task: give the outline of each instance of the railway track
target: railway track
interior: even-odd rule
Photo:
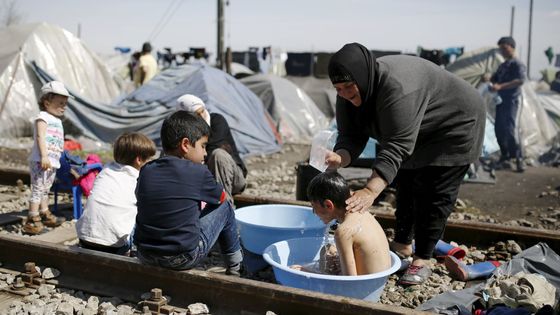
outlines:
[[[57,277],[56,285],[62,287],[104,296],[112,296],[134,303],[139,302],[141,294],[155,288],[161,288],[164,294],[171,296],[173,307],[185,308],[190,304],[198,302],[206,303],[213,314],[265,314],[268,310],[280,314],[421,314],[423,313],[404,308],[371,303],[360,300],[324,294],[241,278],[237,278],[198,270],[191,270],[178,272],[140,264],[136,259],[106,254],[79,248],[70,248],[66,246],[10,235],[1,235],[0,240],[0,260],[6,269],[23,271],[25,263],[32,261],[38,265],[53,267],[61,271],[61,276]]]
[[[237,278],[200,270],[193,270],[178,272],[140,264],[136,259],[112,255],[59,244],[54,240],[49,241],[12,235],[0,235],[0,261],[3,265],[0,271],[23,272],[25,263],[32,261],[39,265],[56,268],[62,273],[55,283],[58,287],[73,289],[104,296],[113,296],[132,303],[138,303],[142,294],[154,288],[162,289],[164,295],[172,296],[171,307],[184,308],[193,303],[199,302],[207,304],[212,314],[264,314],[269,311],[281,314],[423,314],[412,309],[371,303],[354,299],[291,288],[249,279]],[[527,247],[545,241],[555,252],[560,252],[560,232],[465,221],[461,222],[451,220],[447,227],[444,239],[472,245],[481,245],[512,239]],[[235,202],[238,207],[260,204],[274,204],[278,203],[309,206],[308,202],[241,195],[235,197]],[[376,217],[384,228],[394,227],[395,221],[393,214],[377,213]],[[9,303],[19,296],[3,291],[0,295],[0,313],[4,304]]]

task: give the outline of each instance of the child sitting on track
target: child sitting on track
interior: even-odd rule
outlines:
[[[239,276],[242,259],[242,253],[233,209],[230,203],[226,201],[226,194],[203,163],[206,155],[205,149],[210,131],[208,124],[200,117],[195,114],[184,111],[178,111],[164,120],[161,131],[161,139],[164,155],[158,159],[148,163],[141,169],[136,190],[138,211],[134,241],[137,246],[138,259],[144,263],[171,269],[180,270],[193,268],[206,256],[217,240],[226,264],[226,274]]]
[[[135,222],[137,212],[135,191],[139,170],[157,152],[154,142],[144,135],[139,133],[125,133],[117,138],[113,147],[113,154],[115,162],[107,164],[95,180],[93,188],[87,202],[84,213],[76,223],[76,228],[81,247],[111,253],[124,255],[128,253],[131,247],[130,238]]]

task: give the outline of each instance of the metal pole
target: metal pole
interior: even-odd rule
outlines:
[[[511,10],[511,14],[510,29],[510,37],[513,37],[514,25],[515,10],[515,6],[512,6]]]
[[[530,78],[530,69],[531,51],[531,45],[532,31],[532,27],[533,7],[533,0],[530,0],[529,20],[528,42],[527,64],[527,78]]]
[[[217,7],[218,20],[217,31],[217,54],[216,67],[223,70],[224,64],[225,64],[224,59],[224,19],[223,0],[218,0]]]

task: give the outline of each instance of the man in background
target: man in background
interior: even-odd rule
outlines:
[[[498,42],[500,52],[506,60],[498,68],[491,79],[492,85],[491,90],[497,92],[502,100],[501,104],[497,105],[495,119],[495,133],[500,148],[501,156],[497,166],[500,168],[511,168],[519,172],[524,172],[524,167],[521,147],[517,133],[516,123],[520,104],[521,86],[524,82],[526,78],[526,66],[516,57],[515,50],[516,45],[515,40],[511,37],[502,37]],[[512,167],[511,162],[515,162],[515,167]]]
[[[134,71],[134,81],[135,87],[139,87],[146,83],[154,77],[157,73],[158,68],[157,66],[157,62],[151,53],[152,49],[150,42],[145,42],[142,47],[142,51],[137,64],[136,68]]]

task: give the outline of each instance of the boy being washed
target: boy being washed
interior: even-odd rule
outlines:
[[[315,214],[326,224],[333,220],[338,221],[338,226],[335,231],[334,238],[340,261],[341,275],[364,275],[383,271],[389,269],[391,265],[391,259],[389,253],[389,246],[385,233],[373,215],[367,212],[346,212],[346,200],[352,195],[344,178],[339,173],[321,173],[310,182],[307,193]]]

